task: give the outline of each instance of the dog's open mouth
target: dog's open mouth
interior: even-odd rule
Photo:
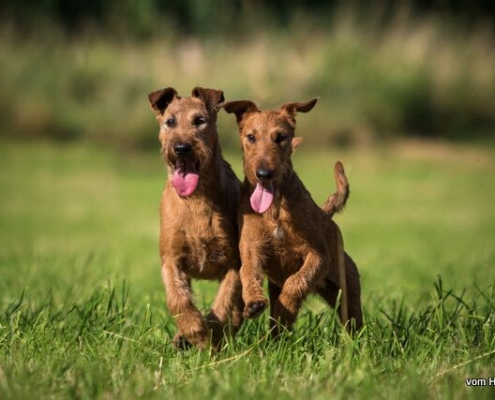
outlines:
[[[179,195],[183,197],[187,197],[193,194],[197,187],[199,180],[199,171],[200,165],[199,161],[188,159],[178,158],[173,167],[173,171],[172,184]]]
[[[265,212],[271,205],[273,201],[274,195],[274,186],[273,182],[265,183],[263,184],[257,181],[256,187],[250,198],[250,202],[252,209],[256,212],[261,214]]]

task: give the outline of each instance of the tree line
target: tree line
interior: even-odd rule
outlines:
[[[123,33],[138,37],[148,37],[164,30],[170,30],[174,33],[210,35],[221,34],[228,32],[241,32],[260,27],[260,22],[268,24],[273,28],[283,29],[289,27],[294,17],[298,16],[313,20],[323,25],[330,23],[335,12],[343,7],[351,7],[354,12],[366,19],[370,12],[379,13],[384,23],[397,12],[405,8],[412,14],[419,17],[429,14],[434,14],[468,26],[474,25],[480,20],[488,20],[493,23],[495,19],[495,2],[488,0],[383,0],[371,2],[364,0],[343,1],[339,0],[284,0],[280,1],[258,0],[24,0],[0,2],[0,22],[7,23],[19,31],[27,34],[36,32],[46,27],[57,26],[72,36],[86,30],[96,30],[119,35]]]

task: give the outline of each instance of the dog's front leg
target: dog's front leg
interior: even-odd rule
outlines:
[[[322,257],[314,252],[310,252],[306,257],[302,266],[299,271],[290,276],[285,282],[283,286],[277,302],[274,308],[273,317],[280,326],[277,328],[284,327],[290,330],[296,319],[299,310],[306,296],[313,290],[320,275],[324,270],[322,267]]]
[[[230,325],[231,334],[235,334],[239,328],[243,320],[242,313],[243,305],[241,283],[238,269],[230,269],[221,282],[219,288],[217,295],[211,310],[207,317],[207,321],[212,331],[212,343],[216,346],[223,340],[225,326]]]
[[[263,264],[265,261],[263,255],[263,246],[259,236],[253,235],[249,237],[246,235],[241,234],[240,246],[240,250],[242,265],[240,271],[240,276],[242,284],[242,295],[245,305],[243,315],[246,318],[254,318],[259,317],[269,303],[263,293],[263,281],[264,277]]]
[[[190,280],[186,274],[180,269],[175,260],[169,258],[164,260],[162,267],[162,279],[165,287],[168,307],[170,312],[175,319],[179,330],[178,334],[174,339],[174,344],[181,348],[187,346],[188,343],[203,349],[208,346],[209,338],[209,332],[203,317],[200,312],[193,303],[191,289]]]

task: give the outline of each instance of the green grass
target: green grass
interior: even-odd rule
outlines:
[[[217,399],[250,398],[263,399],[424,398],[475,399],[492,398],[494,388],[467,388],[465,378],[495,377],[495,246],[495,185],[495,150],[490,147],[461,147],[440,143],[409,142],[378,148],[317,152],[303,146],[293,158],[297,171],[320,204],[333,188],[332,165],[337,158],[343,161],[353,190],[346,211],[335,218],[343,230],[346,246],[361,270],[366,326],[358,338],[350,340],[330,311],[318,299],[310,298],[302,312],[293,333],[274,343],[267,336],[267,316],[246,323],[235,340],[217,354],[192,350],[179,354],[170,344],[175,328],[165,306],[158,259],[158,203],[166,172],[158,153],[109,152],[90,145],[56,145],[39,142],[2,143],[0,150],[0,399],[49,398],[118,398]],[[198,304],[206,310],[214,295],[216,284],[199,282],[194,285]],[[240,159],[237,153],[225,154],[240,174]]]

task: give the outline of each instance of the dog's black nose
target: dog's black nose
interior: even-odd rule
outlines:
[[[191,152],[192,148],[190,144],[188,143],[178,143],[174,145],[174,152],[179,156],[183,156]]]
[[[256,171],[256,177],[261,181],[267,180],[271,179],[273,175],[273,171],[268,169],[262,168],[258,168]]]

